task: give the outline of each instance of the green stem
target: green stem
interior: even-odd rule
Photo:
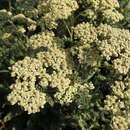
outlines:
[[[70,40],[73,41],[73,33],[71,29],[71,32],[66,22],[63,20],[64,23],[68,32],[70,36]]]
[[[8,0],[9,8],[10,12],[12,12],[11,1],[12,0]]]

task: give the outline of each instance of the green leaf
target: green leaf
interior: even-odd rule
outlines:
[[[11,65],[15,64],[15,61],[11,59],[10,58],[10,63]]]
[[[102,119],[101,117],[101,120],[107,123],[111,123],[109,122],[111,121],[103,117]]]
[[[4,120],[4,122],[10,121],[14,116],[11,112],[9,113],[5,116],[3,120]]]
[[[0,73],[8,73],[10,71],[6,70],[0,70]]]
[[[79,124],[82,130],[86,130],[85,126],[86,122],[80,117],[79,122]]]
[[[102,81],[106,79],[106,77],[100,74],[98,74],[97,79]]]
[[[7,113],[7,114],[3,119],[4,122],[7,122],[20,115],[21,115],[22,112],[17,110],[18,109],[13,108],[15,109],[11,110],[11,112]]]
[[[86,81],[90,80],[95,74],[97,72],[93,72],[91,73],[87,76]]]

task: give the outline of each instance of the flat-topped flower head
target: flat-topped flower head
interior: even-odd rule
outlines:
[[[38,8],[39,14],[43,16],[42,19],[45,22],[46,26],[52,28],[56,28],[57,24],[57,22],[55,21],[62,19],[67,19],[72,13],[74,11],[77,9],[78,9],[78,5],[76,1],[77,0],[49,0],[43,1],[45,0],[40,0],[38,6]]]

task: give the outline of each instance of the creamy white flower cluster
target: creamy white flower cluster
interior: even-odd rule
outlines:
[[[82,22],[84,23],[79,24],[75,27],[73,28],[74,32],[74,37],[77,42],[78,42],[76,47],[75,45],[72,49],[72,55],[77,55],[78,60],[79,58],[79,63],[85,64],[85,63],[89,64],[87,65],[96,66],[98,61],[105,57],[107,61],[111,60],[111,57],[115,57],[115,58],[112,62],[115,69],[117,69],[119,73],[123,74],[127,74],[129,72],[130,66],[130,33],[129,31],[124,29],[114,28],[112,26],[105,24],[101,24],[97,27],[95,27],[91,24]]]
[[[116,115],[118,116],[114,116],[112,119],[111,129],[112,128],[114,130],[128,130],[129,128],[128,127],[130,124],[130,114],[127,118],[119,115]]]
[[[129,30],[122,29],[116,28],[114,28],[106,24],[101,24],[98,28],[98,32],[103,39],[104,40],[101,40],[99,44],[100,44],[99,50],[100,49],[102,52],[103,50],[103,55],[107,57],[107,60],[111,59],[110,58],[110,56],[113,56],[118,57],[120,54],[125,53],[125,52],[129,54],[130,48],[129,50],[130,46],[130,34]],[[124,51],[124,52],[121,51],[125,50]]]
[[[77,88],[77,93],[78,93],[75,97],[75,101],[78,105],[78,108],[81,109],[85,109],[86,105],[89,105],[90,99],[91,101],[92,95],[91,96],[90,91],[94,89],[95,87],[92,82],[88,83],[83,83],[83,81],[81,80],[77,81],[80,82],[75,85],[79,85],[79,88]]]
[[[88,4],[89,4],[93,5],[91,6],[97,9],[100,8],[106,8],[104,9],[109,8],[119,8],[119,5],[118,0],[86,0]]]
[[[40,47],[47,47],[47,50],[38,52],[36,55],[36,58],[32,58],[26,57],[22,60],[17,62],[16,63],[11,69],[12,69],[12,77],[16,77],[17,78],[16,83],[11,86],[12,92],[8,95],[8,100],[13,104],[19,103],[17,104],[21,106],[30,114],[31,113],[39,112],[41,107],[42,108],[43,108],[45,103],[46,103],[46,94],[40,92],[37,90],[37,86],[40,86],[45,87],[50,86],[53,88],[58,87],[56,88],[60,88],[62,84],[64,88],[68,88],[70,83],[66,81],[70,79],[65,78],[67,74],[71,74],[71,69],[70,71],[67,67],[66,58],[65,52],[63,52],[55,46],[57,45],[57,44],[53,38],[54,34],[52,33],[41,33],[43,34],[34,35],[30,38],[29,43],[30,41],[30,47],[32,46],[33,49],[36,49]],[[52,67],[52,72],[48,72],[49,67]],[[18,90],[22,88],[23,93],[21,96],[21,91]],[[28,95],[26,100],[24,93]],[[11,99],[15,96],[15,101]],[[39,98],[37,98],[38,94],[38,91],[39,93]],[[39,39],[34,39],[37,37]],[[31,93],[31,95],[28,94]],[[23,85],[18,85],[21,84]],[[36,98],[35,100],[33,99]]]
[[[105,9],[107,10],[103,11],[102,16],[103,14],[103,18],[107,20],[107,22],[111,23],[115,23],[118,22],[124,18],[123,15],[116,10],[115,9],[111,10],[113,9]]]
[[[114,68],[118,70],[118,72],[120,72],[122,74],[127,74],[129,72],[130,68],[130,50],[129,53],[126,53],[122,55],[120,55],[120,58],[114,60],[113,62]]]
[[[18,11],[23,14],[28,18],[35,20],[35,22],[43,28],[45,27],[49,29],[51,29],[56,28],[58,24],[57,21],[57,20],[66,19],[72,14],[72,12],[78,9],[78,4],[76,0],[37,0],[16,0],[15,5],[16,3],[17,9]]]
[[[128,128],[130,124],[130,117],[129,112],[130,106],[129,102],[130,104],[130,78],[128,77],[123,81],[115,81],[115,84],[111,86],[111,87],[113,91],[113,95],[109,95],[106,97],[105,104],[105,108],[108,112],[109,111],[113,113],[111,124],[111,127],[115,130],[121,129],[124,130],[128,130]]]
[[[130,66],[130,34],[129,30],[122,29],[116,28],[114,28],[110,26],[105,24],[106,25],[101,24],[98,28],[98,32],[102,38],[103,39],[99,41],[99,50],[101,51],[102,55],[102,56],[106,57],[107,60],[110,60],[112,56],[113,57],[117,57],[117,58],[113,60],[113,64],[115,69],[116,69],[122,74],[127,74],[129,72]]]
[[[76,94],[77,95],[78,94],[80,89],[86,88],[87,89],[84,84],[81,85],[79,81],[78,85],[77,83],[72,84],[71,82],[72,82],[70,78],[72,74],[72,65],[69,55],[69,53],[65,51],[62,47],[63,41],[58,38],[55,37],[53,32],[43,32],[40,34],[34,35],[29,39],[28,43],[28,47],[34,49],[38,49],[41,51],[37,52],[33,52],[31,53],[36,53],[34,58],[26,57],[22,60],[17,62],[11,67],[12,73],[11,72],[12,77],[16,77],[16,81],[15,84],[14,84],[9,87],[13,90],[12,91],[8,96],[8,100],[13,104],[17,104],[23,107],[26,112],[27,110],[29,114],[37,112],[41,111],[40,110],[40,108],[44,108],[44,104],[47,102],[47,98],[46,93],[43,89],[41,92],[39,88],[47,89],[49,87],[53,88],[57,88],[58,90],[54,95],[55,100],[56,102],[60,102],[62,104],[70,104],[74,99]]]
[[[43,16],[42,19],[44,21],[45,21],[46,26],[52,28],[56,28],[57,24],[57,22],[56,21],[60,19],[66,19],[70,16],[72,12],[76,10],[78,8],[78,4],[77,4],[76,0],[47,0],[43,1],[45,0],[40,0],[38,6],[39,15],[40,14]]]
[[[39,92],[36,88],[35,85],[36,79],[37,81],[36,77],[40,76],[41,73],[47,74],[44,72],[46,71],[42,69],[42,65],[41,62],[36,59],[33,59],[29,57],[25,57],[25,59],[17,62],[16,63],[11,69],[12,69],[12,77],[17,77],[17,79],[15,83],[10,86],[10,89],[12,89],[12,92],[8,95],[8,99],[11,103],[13,105],[17,103],[19,105],[24,108],[25,111],[28,111],[28,114],[35,113],[40,111],[40,108],[44,108],[44,104],[46,103],[46,94],[44,93]]]
[[[99,12],[102,14],[103,20],[104,18],[107,22],[111,23],[115,23],[118,22],[123,19],[123,15],[116,10],[116,8],[119,8],[119,5],[118,0],[86,0],[86,2],[93,10],[93,7],[95,12]],[[96,16],[97,14],[94,15],[94,13],[93,16],[91,18],[94,16],[96,19]],[[89,11],[88,13],[88,16],[91,14],[92,10],[89,15]]]
[[[64,88],[63,84],[59,90],[61,90],[57,93],[56,93],[55,97],[59,100],[61,104],[67,104],[67,105],[71,103],[73,101],[75,101],[77,104],[79,109],[83,109],[86,104],[90,101],[91,97],[90,92],[89,94],[90,90],[91,90],[95,88],[93,84],[90,82],[91,83],[86,83],[82,81],[82,78],[81,80],[78,76],[77,78],[74,82],[74,83],[69,86],[68,88]]]
[[[80,39],[82,43],[83,41],[84,45],[86,43],[92,43],[97,41],[97,31],[95,27],[91,24],[87,22],[88,23],[82,22],[84,23],[79,24],[75,27],[73,28],[75,37],[75,39]]]
[[[76,46],[72,47],[71,51],[72,53],[72,55],[77,55],[77,57],[79,61],[79,63],[84,64],[86,63],[91,66],[96,66],[97,64],[97,60],[98,62],[100,58],[99,53],[96,49],[97,48],[93,47],[98,40],[97,35],[97,31],[95,27],[91,24],[87,22],[88,23],[82,22],[84,23],[79,24],[75,27],[73,28],[74,32],[74,36],[75,40],[78,40],[79,44]]]

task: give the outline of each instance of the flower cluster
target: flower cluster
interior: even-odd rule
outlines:
[[[102,56],[104,56],[107,60],[111,60],[111,57],[114,57],[115,59],[113,61],[114,68],[118,70],[121,74],[127,74],[129,72],[130,66],[130,43],[129,45],[130,41],[130,33],[129,31],[124,29],[114,28],[110,26],[105,24],[106,25],[101,24],[98,28],[98,34],[100,34],[101,39],[98,44],[99,47],[98,47],[102,54]]]
[[[130,97],[130,79],[128,77],[123,81],[115,81],[115,84],[111,86],[111,87],[113,91],[113,95],[109,95],[106,97],[105,104],[105,108],[107,111],[111,111],[113,114],[112,120],[111,122],[111,126],[114,130],[118,129],[122,129],[127,130],[129,126],[130,122],[130,114],[129,116],[128,112],[130,108],[130,103],[129,105]]]
[[[105,10],[102,14],[104,19],[106,19],[108,23],[114,23],[118,22],[124,18],[123,15],[116,10],[106,9],[108,10]]]
[[[117,0],[49,0],[16,0],[18,14],[13,15],[12,13],[6,10],[0,10],[0,30],[3,27],[1,40],[11,43],[16,40],[12,39],[20,35],[24,40],[24,36],[28,37],[26,44],[26,55],[23,54],[21,60],[19,60],[9,68],[11,71],[11,76],[17,80],[10,86],[11,92],[7,97],[8,101],[13,105],[17,104],[30,114],[39,112],[45,107],[47,103],[51,105],[57,103],[67,106],[75,104],[79,111],[85,111],[86,117],[82,114],[86,118],[86,122],[90,122],[86,126],[86,128],[97,129],[94,125],[99,126],[101,121],[103,122],[102,128],[105,129],[104,125],[109,119],[104,119],[111,116],[110,126],[115,130],[125,130],[129,129],[130,117],[129,113],[130,105],[130,80],[129,76],[130,70],[130,30],[122,29],[115,25],[111,26],[110,24],[114,24],[123,19],[122,14],[116,9],[119,8],[119,4]],[[81,21],[76,19],[85,14],[87,18],[81,17]],[[111,89],[112,92],[106,92],[106,86]],[[66,24],[60,27],[60,24]],[[81,6],[81,10],[77,10]],[[62,27],[66,27],[66,29],[62,28]],[[107,114],[111,114],[108,117]],[[91,122],[91,126],[88,126]],[[98,118],[102,117],[102,119]]]
[[[107,60],[110,60],[110,57],[113,56],[117,57],[121,54],[129,51],[129,49],[130,43],[129,45],[130,39],[130,32],[127,30],[116,28],[114,28],[106,24],[101,24],[98,28],[98,32],[102,38],[99,43],[100,45],[99,49],[102,51],[103,55],[104,56],[105,56]]]
[[[86,2],[90,9],[91,8],[95,11],[95,15],[92,16],[94,16],[98,15],[97,12],[101,12],[99,13],[102,14],[102,18],[109,23],[116,23],[123,19],[124,18],[122,14],[117,11],[116,8],[119,8],[119,5],[118,0],[86,0]],[[88,17],[89,19],[89,14]]]
[[[119,73],[123,74],[127,74],[129,72],[130,68],[130,54],[128,53],[124,53],[126,54],[120,55],[120,58],[113,60],[113,64],[115,69],[117,69]]]
[[[39,13],[40,14],[44,17],[42,17],[42,22],[44,21],[47,27],[54,28],[56,28],[57,24],[57,22],[56,21],[60,19],[66,19],[70,16],[72,12],[76,10],[78,8],[78,4],[77,4],[76,0],[45,0],[47,1],[40,0],[38,5],[38,9]]]
[[[88,23],[82,22],[84,23],[79,24],[75,27],[73,28],[75,37],[75,39],[80,39],[82,43],[85,43],[83,44],[88,43],[92,43],[97,41],[97,32],[95,27],[91,24],[87,22]]]
[[[109,8],[119,8],[119,5],[118,0],[86,0],[87,2],[87,4],[91,4],[92,6],[93,7],[97,9],[100,8],[106,8],[104,9]]]
[[[17,62],[13,65],[11,69],[12,71],[12,77],[16,77],[17,78],[16,83],[10,86],[11,90],[13,91],[9,94],[8,99],[12,104],[16,104],[17,103],[24,108],[25,111],[28,111],[29,115],[31,113],[39,112],[41,107],[42,108],[43,108],[45,103],[47,102],[46,91],[49,87],[52,89],[57,88],[58,90],[54,95],[55,100],[63,104],[68,104],[72,102],[76,94],[78,94],[79,90],[83,88],[84,84],[80,85],[80,83],[76,84],[76,83],[72,84],[70,78],[72,74],[72,64],[69,58],[69,54],[63,50],[62,46],[62,40],[59,40],[61,39],[55,37],[53,32],[44,32],[41,34],[34,35],[29,39],[28,44],[27,44],[29,48],[31,48],[35,56],[34,57],[32,53],[33,58],[26,57],[22,60]],[[12,98],[15,96],[15,99]],[[35,100],[33,99],[36,98]]]
[[[128,126],[130,123],[130,116],[126,118],[127,117],[118,116],[114,116],[112,120],[113,124],[110,126],[115,130],[120,130],[118,129],[124,130],[128,130]]]
[[[74,37],[77,44],[77,45],[72,48],[72,52],[71,50],[73,56],[76,55],[79,61],[79,63],[84,64],[86,63],[91,66],[96,66],[98,61],[99,61],[103,58],[104,58],[109,61],[110,60],[111,60],[114,67],[118,72],[122,74],[126,74],[129,72],[130,66],[130,42],[130,33],[128,30],[111,27],[110,25],[105,24],[101,24],[97,27],[95,27],[91,24],[87,23],[82,22],[84,23],[79,24],[75,27],[73,28],[74,32]],[[112,60],[112,56],[113,58],[114,56],[114,60]]]
[[[77,55],[77,57],[79,61],[79,63],[83,64],[87,64],[86,63],[91,66],[96,66],[97,64],[97,60],[98,62],[100,58],[99,53],[95,47],[94,47],[96,42],[98,41],[97,35],[97,31],[95,27],[91,24],[87,23],[82,22],[84,23],[79,24],[75,27],[73,28],[74,32],[74,36],[75,40],[79,42],[79,44],[78,45],[73,47],[71,50],[73,56],[76,55]]]
[[[46,48],[44,51],[36,53],[36,58],[32,58],[26,57],[22,60],[17,62],[16,63],[11,69],[12,69],[12,77],[17,77],[16,83],[14,84],[10,87],[13,91],[9,94],[8,99],[12,104],[16,104],[17,103],[25,109],[30,115],[30,113],[39,112],[40,108],[43,108],[45,103],[46,103],[46,94],[41,92],[39,92],[38,88],[42,86],[43,88],[46,87],[50,86],[53,88],[58,87],[56,88],[60,88],[63,84],[65,89],[70,84],[67,81],[66,75],[71,73],[67,67],[67,64],[65,58],[65,53],[61,51],[61,50],[57,48],[55,41],[53,38],[54,33],[42,33],[40,36],[40,34],[32,36],[29,41],[30,47],[32,46],[33,49],[38,49],[36,48],[42,47]],[[15,95],[15,100],[13,99],[12,101],[12,99]],[[40,39],[33,39],[37,37]],[[41,100],[42,98],[42,104],[41,102],[40,104]],[[36,97],[38,96],[39,98]],[[27,101],[26,99],[27,96]],[[33,99],[36,98],[35,100]]]
[[[13,105],[17,103],[17,104],[23,108],[24,108],[25,111],[28,111],[28,114],[39,112],[40,112],[40,108],[44,108],[44,104],[46,103],[46,94],[38,91],[39,90],[36,90],[34,86],[35,86],[35,82],[29,81],[19,82],[21,81],[17,80],[16,83],[11,85],[10,87],[13,91],[8,95],[8,102],[9,100],[12,105]]]
[[[45,103],[46,103],[46,99],[45,98],[46,94],[39,92],[35,87],[36,77],[40,76],[41,73],[47,74],[45,72],[45,70],[42,70],[42,64],[37,59],[33,59],[29,57],[25,57],[24,60],[18,61],[12,68],[12,77],[18,77],[14,85],[13,83],[10,87],[13,91],[8,95],[8,99],[11,103],[13,105],[17,103],[24,108],[25,111],[28,111],[29,115],[31,113],[39,112],[40,111],[40,107],[43,108]]]

